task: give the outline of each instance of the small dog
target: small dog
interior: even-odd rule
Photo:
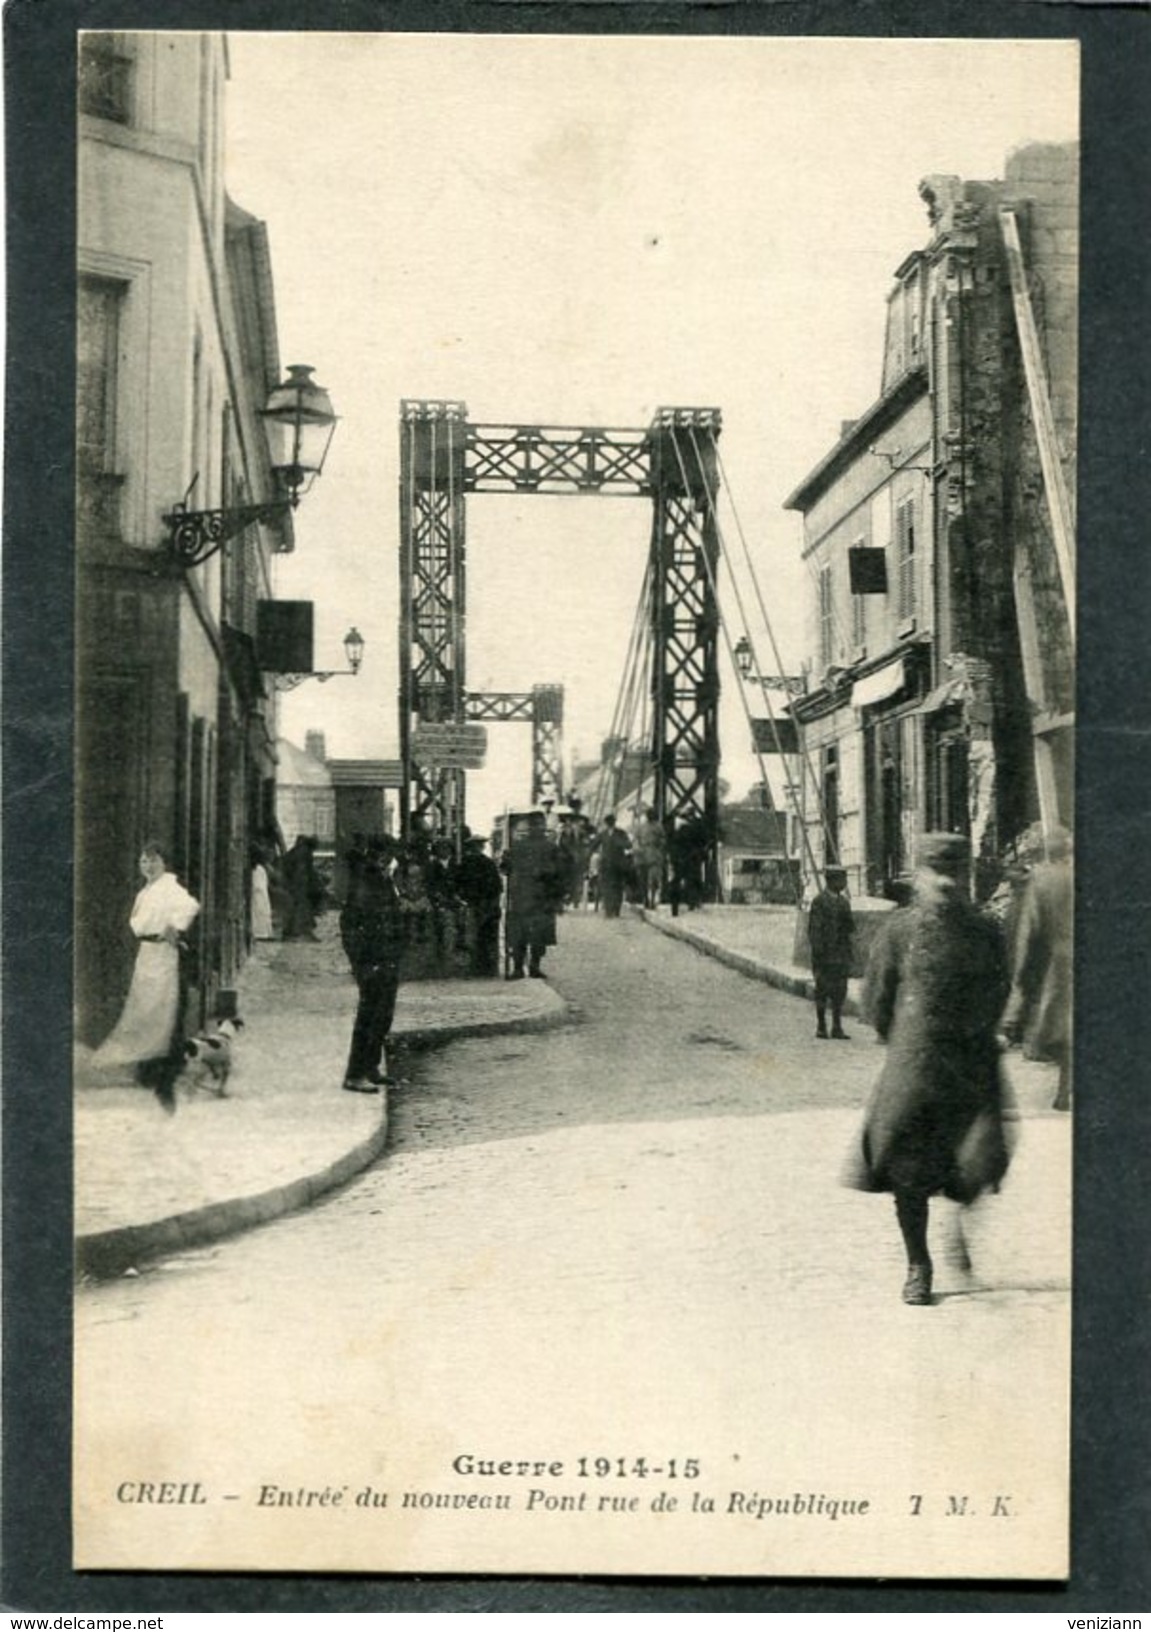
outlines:
[[[190,1086],[210,1089],[219,1097],[229,1097],[228,1084],[233,1062],[233,1045],[244,1023],[238,1015],[215,1021],[212,1029],[187,1040],[184,1046],[184,1055],[188,1063],[185,1070]]]

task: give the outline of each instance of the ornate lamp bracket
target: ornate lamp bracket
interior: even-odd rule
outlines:
[[[216,553],[229,541],[257,522],[269,523],[288,513],[294,507],[291,499],[278,499],[234,508],[192,511],[182,501],[162,518],[169,531],[164,542],[170,558],[183,568],[198,565]]]

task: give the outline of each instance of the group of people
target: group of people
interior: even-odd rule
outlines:
[[[438,961],[469,946],[469,971],[478,976],[495,976],[499,968],[499,933],[503,884],[499,870],[486,851],[485,841],[464,827],[458,853],[452,841],[430,837],[417,827],[407,845],[388,840],[392,871],[405,916],[409,949],[423,947]],[[356,833],[345,859],[348,892],[364,857],[372,852],[379,842]]]
[[[1071,1088],[1071,928],[1073,895],[1070,838],[1061,831],[1048,838],[1046,859],[1034,867],[1015,916],[1011,944],[994,914],[973,904],[966,889],[971,847],[958,833],[925,834],[919,842],[912,902],[888,915],[872,948],[864,979],[863,1010],[887,1051],[851,1156],[846,1182],[862,1190],[892,1193],[907,1260],[902,1299],[913,1306],[931,1304],[933,1267],[928,1249],[928,1202],[936,1195],[966,1204],[1000,1183],[1009,1165],[1000,1063],[1001,1048],[1021,1039],[1030,1053],[1059,1063],[1055,1109],[1069,1109]],[[475,973],[498,974],[501,901],[506,891],[505,941],[512,980],[543,977],[542,960],[556,941],[557,915],[571,899],[572,870],[562,842],[548,833],[546,815],[540,810],[515,820],[499,864],[485,854],[484,841],[465,833],[459,857],[450,846],[417,840],[405,850],[389,836],[357,837],[346,857],[347,883],[338,929],[359,993],[343,1087],[374,1094],[390,1081],[385,1058],[405,953],[430,902],[468,906],[475,918]],[[121,1018],[91,1060],[96,1070],[130,1064],[167,1110],[175,1109],[175,1083],[183,1062],[181,959],[200,904],[176,879],[162,843],[148,840],[138,861],[143,880],[129,918],[138,953]],[[843,868],[830,865],[808,915],[818,1039],[847,1039],[842,1023],[856,930]],[[596,839],[604,913],[618,915],[626,860],[633,849],[609,815]]]
[[[316,865],[316,854],[319,842],[317,836],[300,834],[288,850],[282,852],[274,840],[253,845],[250,856],[250,928],[252,941],[267,941],[276,937],[278,923],[280,937],[285,940],[317,940],[316,921],[326,898],[326,887]]]
[[[581,802],[575,795],[553,823],[547,802],[544,806],[544,829],[557,847],[565,877],[563,903],[571,907],[587,906],[609,918],[619,917],[625,901],[654,910],[666,898],[674,915],[683,907],[695,909],[704,903],[710,842],[708,825],[700,815],[661,822],[654,807],[638,810],[630,832],[624,831],[614,813],[606,813],[598,827],[583,813]]]
[[[911,904],[889,915],[872,949],[864,978],[863,1011],[887,1049],[845,1177],[854,1188],[891,1193],[908,1263],[902,1298],[911,1306],[931,1304],[933,1267],[928,1247],[928,1203],[935,1194],[966,1205],[1000,1184],[1010,1160],[1003,1115],[1002,1048],[1021,1039],[1031,1054],[1058,1062],[1059,1080],[1053,1108],[1066,1111],[1070,1106],[1072,878],[1069,837],[1060,831],[1048,839],[1047,856],[1031,873],[1010,944],[995,916],[972,903],[965,888],[971,849],[962,834],[925,834],[920,841]],[[816,1014],[816,1038],[846,1039],[841,1019],[852,965],[855,927],[842,867],[829,867],[808,916]],[[956,1254],[967,1256],[960,1236]]]

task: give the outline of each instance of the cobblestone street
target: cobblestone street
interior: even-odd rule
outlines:
[[[937,1306],[929,1311],[901,1305],[902,1257],[890,1200],[842,1189],[837,1176],[880,1055],[868,1027],[853,1021],[849,1044],[815,1042],[810,1005],[738,975],[637,921],[566,915],[546,967],[576,1023],[542,1035],[463,1040],[422,1057],[410,1087],[392,1096],[390,1153],[351,1187],[307,1212],[80,1297],[78,1315],[78,1489],[83,1541],[109,1563],[155,1544],[170,1565],[385,1569],[414,1546],[424,1569],[632,1571],[642,1562],[665,1573],[928,1574],[943,1547],[957,1574],[993,1575],[1022,1555],[1035,1575],[1059,1571],[1051,1545],[1066,1499],[1070,1119],[1027,1109],[1004,1192],[972,1210],[973,1278],[939,1265]],[[872,1517],[852,1527],[726,1519],[667,1533],[668,1518],[604,1528],[582,1511],[512,1526],[482,1513],[357,1515],[320,1526],[292,1511],[250,1511],[262,1484],[475,1490],[451,1469],[461,1452],[497,1458],[700,1460],[699,1486],[721,1509],[744,1483],[774,1497],[799,1490],[868,1499]],[[127,1478],[205,1479],[213,1498],[195,1511],[149,1509],[150,1542],[139,1541],[143,1510],[109,1509],[107,1487]],[[969,1499],[971,1518],[947,1516],[951,1496]],[[1031,1556],[1018,1526],[1041,1538]]]

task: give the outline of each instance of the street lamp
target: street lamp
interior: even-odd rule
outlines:
[[[291,690],[311,678],[323,683],[334,677],[357,675],[363,660],[365,641],[354,625],[344,637],[343,644],[349,664],[347,669],[327,671],[311,671],[299,673],[279,673],[274,676],[274,686],[280,690]]]
[[[200,511],[189,510],[187,501],[198,478],[194,478],[183,500],[162,517],[168,530],[164,543],[171,559],[185,568],[205,561],[253,523],[272,520],[294,509],[322,470],[337,420],[327,390],[311,379],[313,369],[306,365],[289,365],[287,378],[273,389],[259,414],[264,424],[273,476],[286,495],[259,503]]]
[[[738,671],[743,680],[756,683],[764,690],[783,691],[790,695],[802,695],[806,690],[805,676],[763,676],[754,674],[754,652],[746,634],[742,634],[732,650]]]

